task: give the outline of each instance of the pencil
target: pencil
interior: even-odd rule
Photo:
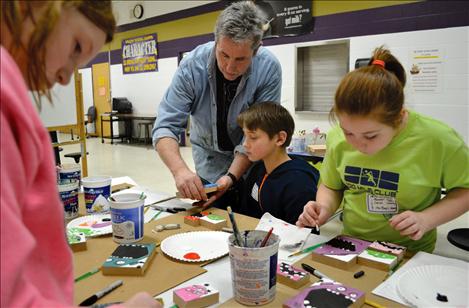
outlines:
[[[95,268],[90,271],[76,278],[75,278],[74,282],[77,282],[86,278],[98,272],[99,270],[99,268]]]
[[[272,229],[270,229],[265,237],[261,243],[260,247],[264,247],[267,243],[267,242],[271,235],[273,231],[273,227],[270,228]]]

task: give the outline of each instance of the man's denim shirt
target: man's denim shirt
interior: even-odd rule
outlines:
[[[164,96],[159,106],[158,114],[152,133],[154,146],[160,138],[169,137],[177,140],[187,125],[190,114],[190,140],[197,174],[206,180],[213,182],[226,173],[234,158],[234,152],[220,150],[218,146],[217,129],[216,76],[215,45],[213,41],[199,46],[183,58],[174,76],[171,84]],[[280,102],[282,73],[280,64],[273,54],[265,48],[260,47],[253,59],[251,65],[240,81],[236,94],[229,108],[227,121],[228,125],[228,135],[235,146],[235,152],[245,152],[242,146],[243,132],[236,122],[237,116],[254,103],[266,101]]]

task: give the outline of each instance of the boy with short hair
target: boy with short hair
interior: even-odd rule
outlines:
[[[237,122],[243,130],[245,137],[243,145],[250,161],[260,161],[253,165],[246,178],[243,195],[241,197],[241,212],[249,216],[260,218],[266,211],[278,218],[293,224],[297,221],[298,216],[302,213],[304,204],[310,200],[315,200],[319,173],[315,168],[302,159],[293,159],[288,156],[286,148],[290,143],[294,130],[294,123],[293,119],[287,110],[279,104],[270,101],[254,105],[238,116]]]

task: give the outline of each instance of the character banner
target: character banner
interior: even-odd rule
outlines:
[[[157,43],[157,34],[154,33],[122,40],[122,60],[123,74],[131,74],[157,71],[158,67],[157,58],[158,54]]]

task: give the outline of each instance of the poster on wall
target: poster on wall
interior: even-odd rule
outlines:
[[[426,93],[441,93],[443,68],[443,56],[440,48],[420,48],[418,49],[411,50],[410,57],[410,66],[408,69],[408,73],[410,73],[412,90],[415,92]]]
[[[255,4],[265,13],[267,19],[270,23],[270,27],[264,34],[264,38],[271,38],[283,36],[295,36],[309,33],[313,31],[312,2],[311,0],[307,1],[296,1],[292,0],[288,1],[270,0],[254,0]]]
[[[157,34],[154,33],[122,40],[122,60],[123,74],[131,74],[158,71],[158,67],[157,58],[158,54],[157,41]]]

